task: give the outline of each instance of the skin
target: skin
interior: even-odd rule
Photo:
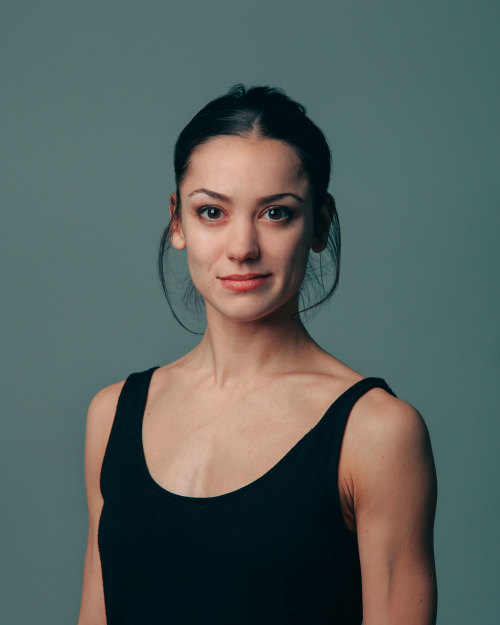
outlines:
[[[180,207],[174,193],[169,200],[173,219],[172,244],[177,249],[186,249],[191,278],[207,304],[207,331],[198,345],[182,358],[156,370],[151,381],[143,422],[143,444],[149,473],[163,488],[185,496],[208,497],[236,490],[267,472],[321,417],[336,397],[364,376],[320,348],[309,335],[300,320],[290,316],[298,308],[297,292],[303,280],[308,253],[324,249],[333,210],[333,199],[328,195],[319,212],[320,228],[314,233],[311,188],[295,152],[282,142],[253,135],[248,137],[216,137],[195,150],[180,189]],[[420,414],[413,406],[379,388],[372,388],[355,403],[347,423],[340,456],[338,489],[344,521],[349,529],[357,532],[362,575],[364,625],[431,625],[435,623],[437,595],[433,545],[433,528],[437,488],[435,471],[428,431]],[[96,531],[103,502],[99,487],[100,469],[123,381],[104,388],[91,400],[87,420],[85,470],[89,515],[89,536],[85,562],[79,625],[105,624],[104,601]],[[262,287],[239,293],[225,288],[222,277],[250,272],[268,275]],[[282,193],[294,194],[261,204],[259,198]],[[200,189],[226,196],[216,198]]]

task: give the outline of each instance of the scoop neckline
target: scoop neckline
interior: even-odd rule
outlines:
[[[139,435],[140,459],[143,472],[149,484],[159,493],[180,501],[196,503],[200,504],[226,500],[245,492],[264,482],[277,470],[284,465],[287,460],[301,447],[305,440],[325,422],[328,415],[348,393],[365,381],[374,379],[383,381],[382,378],[378,378],[373,376],[364,377],[353,384],[340,394],[330,405],[318,421],[269,469],[264,473],[250,482],[236,489],[216,495],[204,497],[189,496],[174,492],[164,487],[155,480],[152,475],[147,464],[144,447],[143,432],[143,424],[148,395],[152,377],[154,372],[159,366],[152,368],[149,378],[139,421]]]

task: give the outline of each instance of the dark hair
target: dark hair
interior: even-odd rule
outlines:
[[[188,172],[191,156],[196,148],[214,137],[225,135],[247,136],[252,134],[285,142],[296,151],[311,185],[313,196],[314,229],[319,228],[319,208],[327,196],[331,170],[331,152],[322,131],[306,116],[306,108],[290,98],[279,87],[257,86],[247,88],[239,83],[232,86],[226,94],[211,101],[194,116],[181,132],[176,142],[174,152],[174,165],[176,185],[176,217],[181,206],[179,186]],[[326,247],[322,253],[310,253],[304,281],[299,292],[300,299],[306,306],[301,312],[308,311],[321,305],[331,297],[336,288],[339,278],[341,240],[337,211],[333,200],[333,216]],[[190,331],[181,321],[173,308],[166,281],[167,254],[171,244],[172,218],[162,235],[158,256],[158,269],[163,290],[175,318],[183,327]],[[197,310],[201,309],[200,298],[192,282],[188,277],[184,297],[186,305],[193,299]],[[311,292],[317,294],[318,290],[323,294],[315,303],[311,304]],[[323,254],[330,256],[331,264],[324,265]]]

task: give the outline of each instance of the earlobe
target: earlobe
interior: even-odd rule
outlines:
[[[177,205],[177,199],[175,191],[170,197],[169,207],[170,217],[170,237],[172,245],[175,249],[180,250],[184,249],[186,246],[181,224],[179,211]]]
[[[186,246],[184,238],[180,231],[171,229],[171,234],[170,234],[172,245],[175,249],[180,250],[184,249]]]
[[[328,237],[333,217],[336,211],[335,201],[333,197],[330,193],[326,193],[326,197],[320,210],[318,228],[317,234],[311,248],[313,252],[318,253],[322,252],[326,248],[328,241]]]

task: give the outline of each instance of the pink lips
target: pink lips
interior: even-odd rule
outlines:
[[[225,288],[235,291],[248,291],[259,287],[264,284],[271,274],[266,274],[249,273],[245,274],[233,274],[219,278]]]

